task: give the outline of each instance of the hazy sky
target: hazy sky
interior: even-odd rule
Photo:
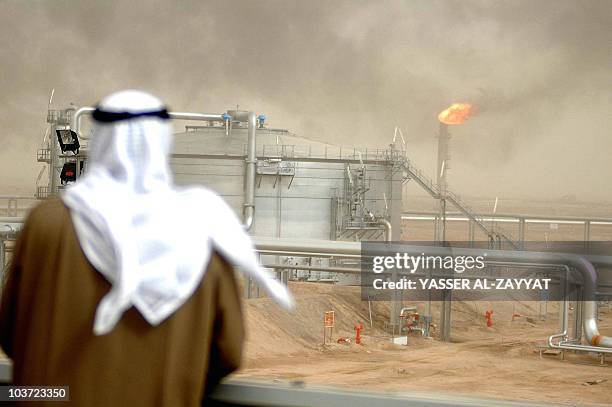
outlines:
[[[434,177],[437,114],[455,100],[474,103],[480,113],[462,126],[452,127],[451,163],[448,175],[451,188],[464,195],[554,199],[569,193],[590,201],[612,201],[612,113],[612,1],[429,1],[219,1],[55,1],[0,0],[0,125],[0,192],[33,193],[35,178],[41,166],[34,157],[44,135],[47,104],[51,88],[55,88],[55,108],[69,104],[90,105],[112,91],[134,86],[156,93],[177,111],[221,112],[236,105],[267,114],[271,126],[287,128],[301,136],[351,146],[383,146],[390,141],[396,124],[405,132],[412,160]]]

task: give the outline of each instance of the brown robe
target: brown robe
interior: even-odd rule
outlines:
[[[112,286],[88,262],[79,245],[68,210],[56,197],[41,204],[32,210],[20,236],[1,300],[0,313],[0,345],[14,362],[13,383],[20,385],[69,385],[72,404],[82,406],[197,406],[208,391],[223,377],[237,368],[241,359],[244,331],[239,291],[232,267],[217,254],[213,256],[200,286],[188,301],[166,320],[156,327],[149,325],[134,307],[126,311],[112,332],[103,336],[94,336],[92,332],[94,316],[98,303]]]

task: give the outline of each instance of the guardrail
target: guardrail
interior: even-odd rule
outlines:
[[[481,407],[490,406],[506,407],[525,406],[544,406],[544,404],[531,404],[473,398],[464,398],[447,395],[419,394],[412,394],[408,393],[398,394],[366,392],[346,389],[308,387],[299,382],[287,383],[269,383],[253,381],[229,379],[218,385],[210,395],[203,401],[203,405],[214,404],[228,406],[263,406],[270,407],[274,406],[293,407],[303,406],[314,407],[344,407],[348,405],[352,407],[368,407],[372,406],[389,407],[419,406],[426,407],[469,406]],[[0,383],[10,383],[12,379],[12,363],[7,360],[0,360]]]
[[[283,383],[267,383],[254,381],[236,380],[228,380],[217,387],[209,397],[211,401],[223,403],[228,406],[245,406],[322,407],[369,407],[373,406],[382,407],[402,407],[407,406],[422,407],[473,406],[477,407],[526,406],[544,406],[545,404],[526,403],[463,397],[448,395],[421,393],[381,393],[325,387],[314,387],[306,386],[303,382]]]

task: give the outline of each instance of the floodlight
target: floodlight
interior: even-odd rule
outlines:
[[[73,131],[69,129],[57,129],[56,131],[59,144],[62,152],[70,151],[78,155],[79,151],[80,145],[77,134]]]

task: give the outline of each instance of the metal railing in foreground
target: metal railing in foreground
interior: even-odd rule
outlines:
[[[325,407],[369,407],[373,406],[382,407],[411,406],[415,407],[476,406],[543,406],[548,404],[531,403],[527,402],[514,402],[499,400],[460,397],[428,393],[387,393],[365,392],[359,390],[317,387],[305,386],[301,381],[296,384],[288,383],[269,383],[258,381],[234,380],[228,380],[218,386],[210,396],[208,400],[228,406],[275,406],[296,407],[300,406]]]
[[[441,407],[448,406],[505,406],[509,407],[530,405],[535,406],[544,406],[544,404],[531,404],[473,398],[463,398],[446,395],[440,395],[409,393],[396,394],[382,393],[370,393],[345,389],[308,387],[300,383],[269,383],[257,381],[239,380],[229,379],[219,385],[208,398],[204,400],[203,405],[247,406],[282,406],[286,407],[309,406],[315,407],[319,406],[332,407],[338,406],[365,407],[376,406],[387,407],[404,406],[408,405],[413,406]],[[12,364],[7,360],[0,360],[0,384],[11,382]]]

